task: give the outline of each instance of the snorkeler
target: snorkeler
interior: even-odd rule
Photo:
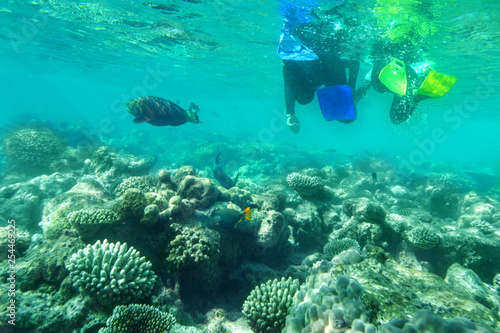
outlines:
[[[316,91],[322,113],[326,120],[336,120],[346,123],[350,123],[356,119],[356,111],[354,107],[353,93],[359,70],[359,60],[340,59],[337,55],[339,50],[334,48],[339,44],[337,39],[345,37],[338,34],[330,34],[326,36],[317,34],[314,26],[311,22],[316,17],[312,7],[299,5],[288,1],[282,1],[280,11],[284,18],[284,24],[277,53],[283,62],[284,91],[288,128],[294,133],[299,133],[300,125],[295,113],[295,101],[303,105],[311,102]],[[354,92],[354,100],[358,95],[362,96],[369,87],[363,87],[363,91]],[[306,40],[309,47],[303,45]],[[347,68],[349,72],[349,78],[346,73]]]
[[[372,86],[374,90],[381,93],[388,92],[392,92],[394,95],[390,111],[390,118],[393,124],[400,124],[408,120],[415,110],[418,104],[422,101],[429,98],[439,98],[443,96],[450,90],[457,80],[456,77],[439,73],[429,67],[425,68],[420,75],[409,65],[398,59],[394,59],[388,64],[381,62],[375,62],[373,68],[366,76],[364,86],[368,88]],[[422,82],[421,77],[425,77]]]

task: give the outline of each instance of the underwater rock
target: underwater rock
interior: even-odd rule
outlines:
[[[15,258],[18,259],[23,256],[23,252],[27,250],[30,245],[31,237],[29,233],[25,231],[15,227],[15,233],[11,227],[0,227],[0,249],[4,249],[0,254],[0,262],[7,259],[11,253],[7,250],[11,249],[8,244],[15,244],[13,254],[15,254]],[[8,242],[11,239],[15,239],[15,243]]]
[[[275,211],[270,210],[265,212],[261,222],[259,230],[257,234],[257,243],[264,248],[268,248],[273,246],[277,244],[280,238],[282,232],[285,227],[285,220],[284,216],[280,213]]]
[[[290,208],[286,208],[283,213],[287,224],[291,226],[293,230],[293,235],[296,242],[303,248],[314,248],[319,246],[319,241],[323,236],[323,223],[321,219],[316,206],[312,203],[306,200],[304,203],[300,204],[296,210]]]
[[[36,185],[22,183],[20,184],[9,185],[0,189],[0,215],[6,219],[12,219],[16,220],[16,226],[27,230],[31,232],[37,232],[39,229],[38,224],[42,216],[43,200],[46,196]]]
[[[16,290],[16,316],[15,325],[16,331],[12,331],[12,325],[6,322],[0,321],[0,332],[35,332],[40,333],[69,332],[83,323],[88,317],[89,310],[85,305],[84,297],[79,296],[66,301],[61,295],[50,290],[45,292],[29,291],[22,291]],[[0,316],[8,319],[7,312],[0,308]],[[5,302],[0,298],[0,304],[8,304],[8,298]],[[7,295],[6,292],[1,294]]]
[[[455,263],[449,267],[444,281],[456,290],[468,295],[478,302],[491,309],[500,309],[500,295],[488,285],[482,282],[481,278],[472,270],[463,267],[457,263]]]
[[[111,197],[105,188],[98,182],[90,179],[89,181],[79,182],[68,191],[58,195],[49,201],[44,207],[41,225],[45,239],[56,239],[65,232],[72,229],[71,223],[67,220],[67,216],[70,212],[93,207],[105,207],[110,201]]]
[[[433,264],[438,273],[445,275],[445,271],[438,270],[439,268],[448,267],[454,263],[456,263],[473,270],[484,280],[491,280],[496,272],[492,271],[490,267],[500,267],[500,237],[494,234],[488,235],[481,233],[471,233],[469,229],[444,229],[445,231],[441,233],[441,242],[425,260]]]
[[[101,146],[94,149],[90,158],[86,159],[83,171],[87,174],[105,173],[110,172],[115,175],[142,175],[147,174],[156,163],[156,159],[153,157],[139,157],[129,154],[121,154],[112,152],[110,148],[105,146]]]
[[[140,223],[145,224],[154,224],[158,222],[160,211],[159,207],[156,205],[149,205],[144,208],[144,214],[141,220],[140,219]]]
[[[173,181],[178,184],[187,176],[196,176],[196,172],[194,168],[192,166],[188,165],[184,166],[183,166],[178,169],[173,177]]]
[[[196,208],[207,208],[213,205],[217,200],[219,196],[220,192],[217,187],[210,179],[206,178],[201,178],[194,176],[188,175],[180,182],[177,194],[184,199],[194,200],[196,204]]]
[[[420,309],[427,309],[433,311],[438,311],[443,318],[463,317],[472,320],[478,324],[489,328],[500,329],[500,318],[498,312],[488,308],[474,300],[468,294],[463,294],[451,287],[441,278],[434,274],[416,270],[402,266],[386,255],[382,257],[375,251],[367,251],[367,258],[359,263],[351,265],[334,265],[329,272],[334,276],[347,275],[357,279],[364,291],[362,299],[371,315],[371,323],[385,323],[395,318],[412,318]]]
[[[177,195],[176,195],[169,199],[169,205],[167,210],[170,216],[174,218],[180,218],[184,221],[187,221],[194,213],[196,209],[196,202],[193,200],[184,199]]]
[[[476,325],[470,320],[462,318],[456,318],[448,321],[440,317],[431,311],[427,310],[420,310],[409,320],[405,318],[403,319],[395,319],[386,324],[379,326],[379,333],[410,332],[426,332],[430,333],[447,332],[471,332],[469,333],[480,332],[486,333],[490,332],[481,327]]]
[[[346,188],[356,193],[357,193],[363,190],[374,190],[375,188],[374,184],[371,176],[361,172],[353,171],[347,178],[343,179],[340,183],[340,188]]]
[[[386,214],[384,210],[381,206],[376,203],[372,202],[370,199],[361,197],[362,198],[349,199],[345,200],[343,206],[343,211],[347,216],[355,218],[360,220],[365,221],[376,223],[380,223],[384,222]]]
[[[45,240],[38,244],[32,246],[26,251],[25,256],[16,262],[16,270],[19,272],[16,278],[16,282],[21,290],[34,290],[45,284],[52,285],[59,285],[68,275],[65,265],[73,253],[84,247],[84,244],[76,237],[72,237],[64,235],[55,240]]]

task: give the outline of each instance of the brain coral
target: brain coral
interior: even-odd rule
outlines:
[[[144,298],[150,294],[156,282],[156,276],[151,269],[152,264],[143,257],[140,257],[140,253],[132,247],[128,248],[127,244],[113,243],[109,243],[105,239],[104,242],[97,241],[94,245],[90,245],[74,254],[67,265],[73,285],[98,301],[107,304],[121,304]]]
[[[270,280],[256,287],[249,295],[243,306],[243,311],[251,328],[257,333],[271,332],[281,332],[285,325],[285,321],[288,310],[292,304],[294,294],[298,291],[300,284],[298,280],[290,277],[287,279],[283,278],[280,280]]]
[[[100,329],[98,333],[164,333],[169,332],[175,322],[175,318],[171,314],[160,311],[154,307],[146,305],[133,304],[126,306],[118,306],[114,308],[112,316],[106,321],[106,327]]]
[[[3,153],[8,161],[15,165],[21,165],[25,168],[47,167],[51,163],[62,153],[65,147],[62,140],[52,131],[47,128],[39,127],[41,128],[26,128],[14,131],[6,135],[3,141],[2,148]]]
[[[318,192],[323,188],[325,183],[324,180],[316,176],[312,177],[304,174],[298,173],[293,173],[288,175],[286,180],[291,187],[301,195],[309,196],[314,194]]]

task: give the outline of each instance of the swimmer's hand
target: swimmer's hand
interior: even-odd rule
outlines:
[[[287,114],[287,127],[294,133],[298,133],[300,129],[300,125],[298,120],[294,114]]]

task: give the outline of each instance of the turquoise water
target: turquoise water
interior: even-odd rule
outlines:
[[[89,196],[96,195],[103,207],[118,210],[121,198],[114,189],[130,176],[155,175],[162,168],[174,173],[182,166],[192,163],[199,175],[215,182],[211,168],[216,153],[221,150],[228,175],[240,174],[239,188],[249,191],[233,200],[265,202],[271,190],[286,194],[287,210],[274,208],[292,228],[307,220],[302,214],[320,217],[326,231],[294,243],[296,254],[280,250],[248,255],[245,260],[263,259],[279,273],[301,262],[315,262],[305,256],[320,253],[336,230],[327,229],[350,220],[344,213],[350,209],[343,201],[331,203],[327,194],[304,195],[285,179],[293,172],[321,178],[321,185],[340,192],[334,198],[349,198],[348,187],[357,188],[355,198],[368,197],[385,209],[392,233],[371,242],[360,236],[360,245],[374,244],[395,255],[407,252],[398,247],[411,233],[403,233],[394,215],[412,215],[402,210],[419,209],[418,227],[431,225],[444,238],[463,227],[463,239],[472,228],[484,249],[460,247],[457,251],[443,240],[436,251],[446,259],[436,258],[427,247],[414,248],[416,266],[444,278],[449,266],[456,262],[477,272],[493,293],[492,278],[500,275],[498,248],[500,220],[500,0],[467,1],[463,0],[438,1],[412,0],[317,1],[317,14],[330,28],[336,24],[327,12],[335,7],[353,23],[341,57],[355,57],[362,62],[356,86],[362,86],[365,75],[372,69],[371,48],[380,40],[413,40],[420,61],[443,73],[459,78],[453,89],[442,98],[423,100],[408,122],[395,126],[388,117],[393,94],[381,94],[371,89],[357,105],[357,120],[350,124],[324,121],[317,99],[306,105],[295,105],[302,129],[295,135],[286,126],[282,62],[276,55],[282,24],[277,0],[93,1],[47,0],[3,0],[0,4],[0,142],[20,128],[35,126],[49,127],[71,147],[63,162],[48,169],[61,172],[52,178],[34,173],[28,164],[10,163],[17,158],[0,156],[0,201],[5,205],[0,216],[4,221],[9,210],[32,220],[20,225],[31,233],[31,254],[36,256],[36,244],[57,244],[56,238],[50,239],[58,203],[65,195],[78,197],[78,191],[69,190],[77,184],[86,184]],[[197,324],[208,310],[218,307],[237,313],[251,289],[265,280],[266,274],[234,279],[246,267],[225,271],[222,264],[213,270],[224,275],[217,300],[211,301],[211,289],[199,304],[192,293],[180,296]],[[199,105],[200,124],[189,123],[176,127],[133,123],[125,103],[140,96],[159,96],[187,109],[191,102]],[[112,241],[127,241],[148,257],[158,275],[171,276],[164,266],[166,250],[178,231],[153,230],[164,236],[161,255],[148,244],[160,241],[137,237],[151,230],[131,231],[125,240],[113,239],[115,232],[99,235]],[[96,240],[82,236],[67,253],[54,255],[67,261],[57,263],[54,276],[40,278],[43,293],[55,293],[68,273],[61,273],[72,253]],[[103,170],[96,153],[84,148],[106,146],[105,157],[126,164],[129,171]],[[500,296],[493,302],[491,294],[477,301],[496,313],[491,321],[478,321],[498,330]],[[150,158],[156,164],[136,174],[130,164]],[[485,222],[484,234],[468,225],[467,217],[474,209],[475,222]],[[167,204],[176,191],[160,193],[156,184],[144,192],[159,192]],[[252,202],[256,220],[261,221],[265,209]],[[197,287],[178,271],[184,290]],[[472,183],[477,195],[455,188]],[[229,242],[245,244],[246,238],[232,235]],[[84,332],[94,332],[105,323],[94,311],[99,327]],[[452,188],[450,196],[442,198],[439,190]],[[92,197],[87,205],[93,209],[98,200]],[[24,291],[39,288],[33,281]],[[102,192],[89,188],[99,182]],[[389,320],[379,315],[377,325]],[[79,325],[91,325],[79,316]],[[50,225],[42,231],[37,224]],[[54,189],[41,186],[55,183]],[[208,273],[194,269],[195,275]],[[37,332],[37,328],[27,328],[27,332]]]
[[[316,101],[296,109],[302,125],[301,134],[294,135],[281,127],[270,130],[274,117],[284,120],[284,106],[281,61],[275,55],[281,24],[275,1],[234,1],[199,2],[173,1],[144,3],[125,1],[74,2],[70,1],[4,1],[1,8],[2,92],[0,101],[4,129],[19,121],[30,119],[58,123],[80,124],[90,131],[100,131],[112,138],[136,130],[149,137],[171,135],[180,139],[186,133],[210,134],[213,130],[245,141],[249,135],[275,144],[292,142],[314,149],[333,148],[341,152],[378,151],[419,163],[436,161],[462,165],[466,168],[485,168],[498,173],[499,118],[496,112],[499,98],[499,89],[498,1],[482,1],[477,4],[466,1],[440,2],[429,4],[427,9],[435,14],[436,32],[422,37],[425,42],[425,61],[431,62],[438,71],[458,77],[458,82],[449,94],[441,99],[424,101],[409,122],[399,126],[392,125],[388,118],[391,96],[370,91],[358,107],[358,120],[350,125],[323,121]],[[202,126],[189,124],[181,128],[155,128],[145,125],[134,125],[126,113],[125,102],[140,95],[155,95],[177,102],[185,109],[191,101],[200,105]],[[376,1],[356,2],[354,17],[368,24],[357,30],[352,42],[363,40],[362,46],[367,47],[380,36],[365,33],[371,29]],[[428,142],[435,128],[442,128],[446,139],[423,151],[416,142]],[[363,61],[358,79],[358,86],[371,65]],[[413,6],[401,4],[400,11],[416,11]],[[113,123],[103,131],[98,127],[100,121]],[[156,72],[157,78],[150,78],[150,71]]]

